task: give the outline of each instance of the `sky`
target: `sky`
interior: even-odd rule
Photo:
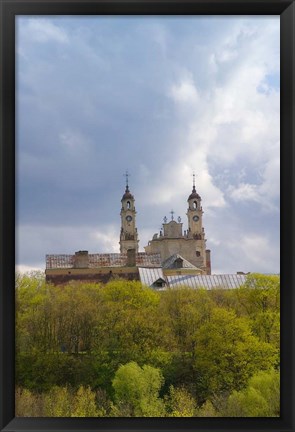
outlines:
[[[245,272],[279,273],[280,240],[279,235],[280,211],[280,133],[279,16],[237,16],[233,17],[195,16],[18,16],[16,23],[16,262],[17,270],[45,269],[45,254],[73,254],[79,250],[87,250],[91,253],[119,253],[119,244],[121,199],[125,189],[125,173],[128,169],[130,190],[135,197],[136,219],[140,252],[160,229],[165,216],[171,219],[170,210],[182,218],[183,228],[187,229],[187,200],[192,188],[192,173],[196,173],[196,189],[202,199],[203,219],[208,248],[211,252],[212,270],[214,274]]]

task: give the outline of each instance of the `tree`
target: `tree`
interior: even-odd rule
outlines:
[[[102,417],[106,414],[104,409],[98,409],[96,405],[96,397],[95,392],[91,391],[90,387],[86,387],[80,386],[73,398],[73,402],[71,414],[71,417]]]
[[[113,385],[115,392],[115,398],[116,406],[114,410],[114,415],[129,416],[140,416],[147,417],[162,416],[164,412],[164,408],[162,400],[159,397],[159,392],[163,383],[163,377],[160,370],[147,365],[145,365],[141,368],[136,362],[130,362],[119,367],[113,380]]]
[[[170,385],[169,394],[165,398],[166,415],[169,417],[192,417],[196,415],[196,402],[192,395],[188,391],[186,388],[182,387],[176,388]]]
[[[38,394],[34,394],[30,390],[18,387],[17,386],[15,394],[15,413],[16,417],[35,417],[35,416],[39,417],[44,416],[44,404],[42,395]]]
[[[280,414],[280,383],[279,372],[272,369],[268,371],[261,371],[253,376],[249,381],[248,386],[244,389],[240,391],[234,391],[229,397],[224,415],[235,417],[278,417]]]
[[[226,394],[230,392],[234,389],[238,390],[242,388],[253,374],[262,369],[268,369],[276,363],[277,359],[277,353],[274,347],[267,343],[262,342],[252,334],[247,318],[238,318],[234,312],[221,308],[214,308],[209,322],[205,323],[196,333],[196,358],[195,365],[198,377],[197,390],[206,400],[215,393]]]
[[[102,288],[101,293],[103,302],[98,312],[98,320],[95,329],[95,333],[96,337],[94,350],[97,355],[107,352],[113,360],[116,370],[119,364],[133,360],[142,364],[148,361],[152,352],[161,342],[161,330],[159,322],[157,318],[158,314],[159,294],[149,288],[145,288],[138,282],[134,282],[117,280],[109,283]]]
[[[251,274],[247,276],[245,284],[236,290],[235,294],[241,307],[241,312],[245,314],[251,318],[253,332],[258,336],[260,340],[274,344],[279,350],[280,336],[280,278],[276,275],[271,275]]]
[[[166,385],[166,391],[168,391],[170,385],[177,386],[185,385],[193,394],[195,391],[195,383],[196,379],[195,372],[195,358],[197,342],[196,337],[196,333],[199,328],[210,319],[211,311],[214,304],[205,288],[196,290],[188,288],[179,288],[177,289],[169,289],[161,294],[161,303],[159,309],[159,316],[163,336],[162,341],[163,346],[167,351],[171,353],[171,360],[163,369]]]
[[[49,417],[70,417],[72,412],[72,406],[73,397],[68,387],[59,387],[55,386],[45,395],[44,399],[45,411],[45,415]]]

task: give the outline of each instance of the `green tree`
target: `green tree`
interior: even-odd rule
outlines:
[[[280,383],[279,372],[272,369],[268,371],[261,371],[253,376],[249,381],[248,386],[244,389],[240,391],[235,391],[229,396],[224,416],[240,417],[278,417],[280,414]]]
[[[86,387],[80,386],[73,398],[72,406],[71,417],[102,417],[106,414],[104,409],[98,409],[96,405],[96,397],[95,392],[91,391],[90,387]]]
[[[261,341],[272,343],[279,349],[280,337],[280,278],[276,275],[271,275],[251,274],[247,276],[246,283],[234,292],[241,307],[241,312],[245,314],[251,318],[253,332],[259,337]]]
[[[49,417],[70,417],[72,412],[73,400],[73,396],[71,392],[68,387],[59,387],[55,386],[45,395],[44,399],[45,411],[45,415]]]
[[[170,362],[163,366],[163,373],[165,378],[166,386],[165,391],[168,391],[170,385],[177,386],[185,385],[194,394],[195,388],[196,377],[195,373],[196,349],[197,344],[196,333],[199,328],[210,319],[211,312],[214,304],[207,291],[203,289],[196,290],[188,288],[181,288],[177,289],[169,289],[161,294],[161,303],[159,309],[159,319],[161,323],[163,348],[167,351],[171,353]]]
[[[169,417],[192,417],[196,415],[196,402],[192,395],[188,391],[186,388],[182,387],[176,388],[170,385],[169,394],[165,398],[166,415]]]
[[[113,385],[115,392],[115,399],[116,405],[114,411],[114,415],[152,417],[157,416],[162,416],[164,412],[164,408],[162,400],[159,397],[159,392],[163,383],[163,377],[160,370],[147,365],[145,365],[141,368],[136,362],[130,362],[119,367],[113,380]]]
[[[135,282],[116,280],[104,286],[101,291],[103,302],[99,310],[99,316],[95,331],[96,336],[95,353],[99,355],[103,353],[108,352],[112,358],[117,369],[118,365],[133,360],[142,363],[147,362],[152,352],[161,342],[161,334],[159,321],[157,318],[157,314],[159,299],[159,294],[149,288],[143,288],[139,282]]]
[[[214,406],[210,400],[207,400],[197,411],[197,417],[220,417],[220,413],[219,412]]]
[[[209,322],[205,323],[196,333],[196,360],[195,365],[198,377],[198,392],[206,399],[216,393],[228,393],[235,389],[239,390],[245,385],[250,377],[256,372],[262,369],[269,369],[277,360],[277,353],[274,347],[267,343],[262,342],[252,334],[247,318],[238,318],[234,312],[221,308],[214,308]]]

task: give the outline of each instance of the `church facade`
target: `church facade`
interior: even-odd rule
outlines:
[[[128,175],[126,175],[126,188],[121,200],[121,224],[119,240],[120,253],[107,253],[89,254],[87,250],[81,250],[72,255],[46,255],[46,280],[54,284],[62,284],[73,280],[99,282],[105,283],[115,277],[131,280],[141,280],[149,275],[152,279],[159,277],[155,280],[156,286],[165,286],[168,280],[167,275],[211,275],[211,267],[210,250],[206,249],[206,242],[203,224],[203,212],[200,195],[196,192],[194,176],[192,191],[188,198],[187,216],[188,220],[187,230],[183,231],[183,225],[180,219],[174,221],[173,212],[170,222],[165,218],[160,233],[154,235],[145,248],[145,252],[139,252],[139,239],[136,221],[135,199],[130,191],[128,181]]]
[[[201,197],[196,191],[194,180],[192,192],[187,199],[188,205],[187,212],[188,226],[187,230],[183,231],[183,225],[180,218],[176,221],[174,219],[174,211],[171,212],[171,219],[168,223],[166,216],[159,234],[155,234],[152,239],[144,249],[148,254],[153,253],[159,253],[163,264],[174,254],[178,254],[200,270],[205,274],[211,274],[211,252],[206,247],[205,231],[203,225],[203,210],[201,204]],[[179,264],[181,267],[181,260]]]

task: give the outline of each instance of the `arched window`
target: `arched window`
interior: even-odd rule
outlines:
[[[127,201],[127,209],[130,209],[131,205],[130,201]]]
[[[194,209],[197,209],[197,201],[194,201],[193,204]]]

